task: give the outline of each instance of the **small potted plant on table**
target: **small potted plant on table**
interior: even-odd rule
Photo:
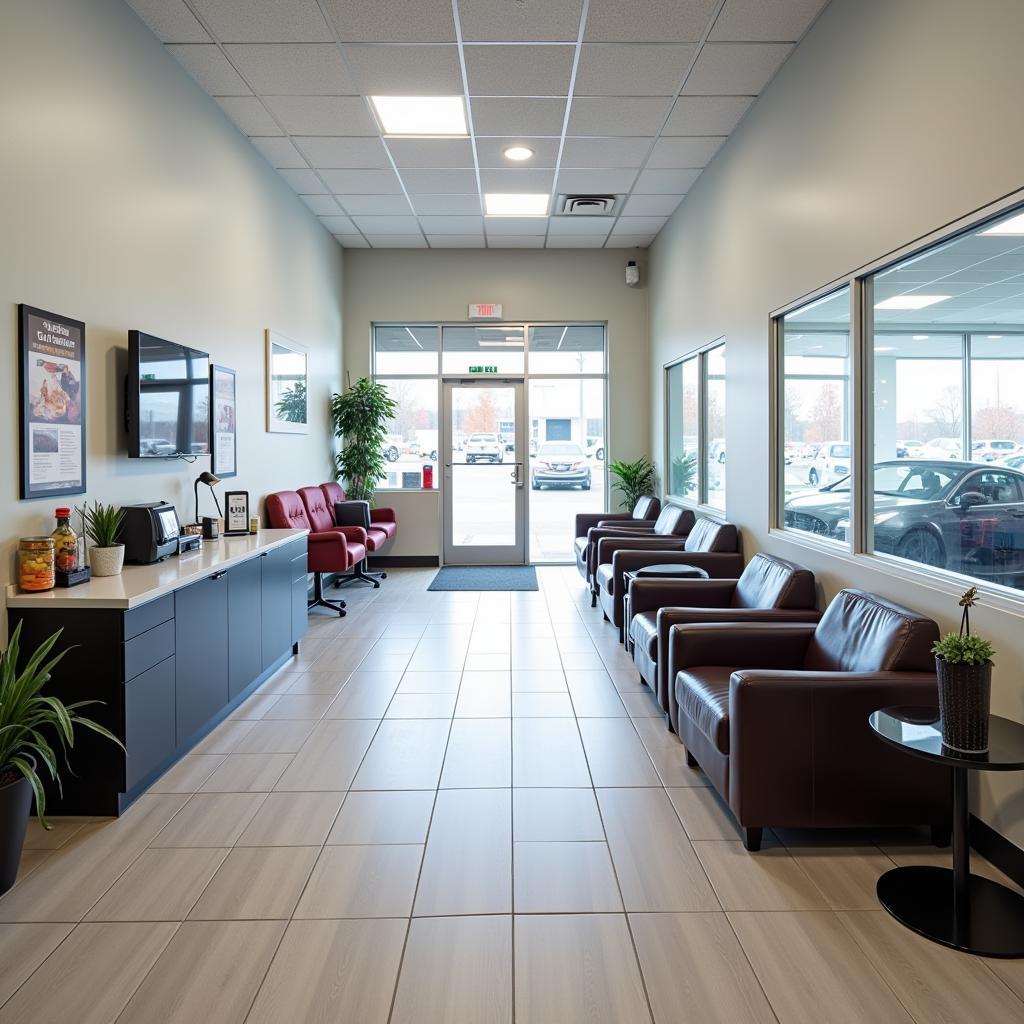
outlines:
[[[969,611],[977,602],[977,589],[973,587],[962,595],[959,604],[963,610],[959,633],[948,633],[933,645],[936,662],[941,730],[944,745],[961,752],[982,753],[988,750],[988,740],[993,647],[989,641],[970,632]]]
[[[124,516],[124,510],[113,505],[105,505],[95,501],[91,508],[87,504],[77,510],[83,519],[86,534],[91,543],[89,550],[90,569],[93,577],[102,577],[115,576],[121,573],[124,559],[124,544],[120,542],[120,531]]]

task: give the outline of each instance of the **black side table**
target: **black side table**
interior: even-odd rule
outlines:
[[[967,773],[972,770],[1024,771],[1024,725],[996,716],[990,716],[989,751],[977,754],[960,753],[943,745],[936,709],[923,707],[891,707],[872,712],[868,723],[881,740],[910,754],[952,767],[953,791],[952,870],[933,866],[910,866],[893,869],[879,878],[876,891],[882,906],[905,926],[935,942],[974,954],[1000,958],[1024,958],[1024,897],[992,880],[970,873]]]
[[[635,580],[643,578],[666,579],[708,579],[709,575],[703,568],[683,563],[663,563],[626,571],[624,575],[625,593],[623,611],[623,624],[620,638],[628,653],[632,656],[633,644],[630,634],[630,625],[631,621],[629,592],[631,583]]]

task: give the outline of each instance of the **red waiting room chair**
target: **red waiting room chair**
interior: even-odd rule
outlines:
[[[268,494],[265,509],[271,528],[303,529],[308,531],[308,569],[314,576],[314,599],[307,604],[309,608],[320,606],[332,609],[343,617],[345,613],[345,601],[331,602],[323,596],[323,573],[345,573],[366,557],[366,532],[359,527],[333,527],[328,530],[315,530],[300,496],[296,491],[282,491]]]
[[[368,529],[360,524],[336,524],[333,512],[329,507],[322,491],[318,486],[299,487],[298,492],[303,504],[308,518],[315,532],[341,531],[359,530],[357,538],[364,548],[363,559],[355,560],[347,573],[334,581],[336,588],[357,580],[368,582],[375,587],[381,586],[376,575],[365,572],[365,559],[371,549],[371,540]],[[379,542],[376,535],[372,543]]]

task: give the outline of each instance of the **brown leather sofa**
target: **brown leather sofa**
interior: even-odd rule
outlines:
[[[669,709],[668,663],[669,631],[673,625],[690,623],[778,621],[799,622],[817,622],[822,615],[816,608],[815,580],[813,573],[793,563],[759,552],[749,562],[738,579],[674,579],[640,578],[633,581],[629,589],[629,612],[632,620],[626,624],[633,662],[644,682],[653,690],[667,715]]]
[[[653,527],[661,511],[661,502],[656,496],[641,496],[630,512],[614,513],[578,513],[575,517],[575,535],[574,546],[578,571],[586,581],[590,583],[588,531],[592,528],[603,525],[609,528],[649,530]]]
[[[620,640],[624,639],[623,608],[625,593],[625,572],[653,564],[676,563],[691,565],[705,570],[710,577],[735,579],[742,573],[743,559],[738,550],[738,533],[734,525],[700,517],[685,536],[641,537],[611,537],[598,539],[593,580],[606,618],[620,630]]]
[[[675,699],[669,707],[691,764],[699,764],[737,818],[748,850],[759,850],[763,827],[866,827],[930,823],[936,836],[948,829],[951,790],[947,769],[903,754],[879,742],[867,724],[872,710],[891,705],[936,705],[937,685],[931,646],[940,634],[935,621],[877,596],[858,590],[843,590],[837,595],[817,624],[774,623],[674,625],[669,632],[669,672]]]

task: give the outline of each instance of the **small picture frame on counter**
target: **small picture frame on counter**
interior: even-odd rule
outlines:
[[[250,531],[249,500],[249,491],[226,491],[225,496],[225,536],[235,536],[248,535]]]

